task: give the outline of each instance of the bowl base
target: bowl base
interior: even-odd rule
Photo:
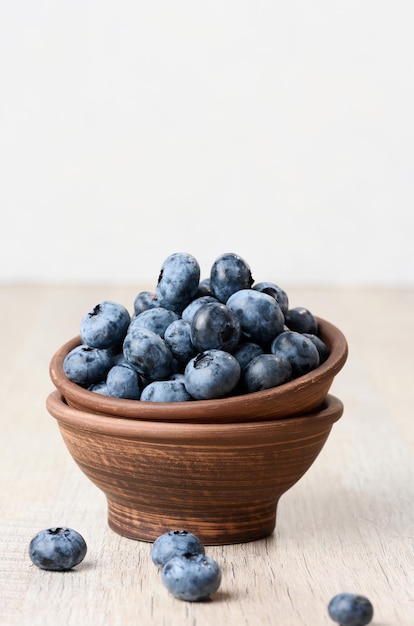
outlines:
[[[194,534],[206,545],[222,545],[249,542],[269,536],[275,530],[277,502],[259,504],[252,509],[251,514],[246,517],[246,507],[239,510],[229,509],[219,515],[206,516],[201,519],[195,516],[174,513],[162,515],[153,511],[148,512],[132,508],[121,503],[112,501],[108,497],[108,524],[111,529],[122,536],[132,539],[147,542],[153,542],[159,536],[168,530],[179,529],[188,530]]]

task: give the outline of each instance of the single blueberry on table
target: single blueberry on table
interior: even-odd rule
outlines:
[[[167,345],[170,349],[174,358],[181,363],[187,363],[197,352],[191,340],[191,324],[183,319],[178,319],[170,324],[165,331],[164,340]]]
[[[152,545],[151,550],[151,557],[154,564],[160,569],[174,556],[186,556],[205,555],[205,550],[204,545],[198,537],[189,531],[182,529],[170,530],[164,533],[157,538]]]
[[[246,367],[242,376],[244,386],[246,391],[250,393],[275,387],[287,382],[291,379],[292,373],[292,367],[290,363],[286,358],[272,354],[261,354],[253,359]]]
[[[271,296],[275,298],[279,305],[285,316],[289,308],[289,302],[287,293],[280,287],[274,283],[270,282],[261,282],[253,285],[253,289]]]
[[[195,400],[221,398],[227,396],[235,389],[239,381],[241,369],[238,361],[229,353],[225,351],[215,349],[211,349],[200,353],[188,362],[184,372],[186,389]]]
[[[271,344],[271,353],[286,358],[290,363],[292,367],[292,377],[295,378],[303,375],[317,368],[319,364],[319,354],[317,349],[313,342],[307,337],[302,334],[295,331],[285,331],[274,338]]]
[[[112,354],[109,350],[96,348],[85,345],[79,345],[72,349],[66,356],[64,360],[63,367],[65,375],[73,382],[84,387],[89,387],[94,384],[104,381],[108,372],[112,366],[114,359]]]
[[[225,303],[232,294],[242,289],[247,289],[251,287],[254,281],[249,266],[243,258],[233,253],[225,253],[218,257],[214,262],[211,268],[210,275],[210,287],[212,295],[216,297],[220,302]]]
[[[109,396],[114,397],[128,399],[139,399],[141,394],[142,386],[139,375],[135,368],[131,365],[122,364],[118,365],[115,365],[109,370],[106,381],[106,388]]]
[[[163,307],[158,307],[156,308],[148,309],[139,314],[131,320],[128,330],[129,331],[133,328],[146,328],[163,337],[166,329],[172,322],[179,319],[179,315],[174,312]]]
[[[193,317],[191,324],[191,340],[196,349],[201,352],[210,349],[217,349],[232,352],[238,344],[241,332],[240,323],[238,319],[231,309],[221,302],[206,303],[198,309]]]
[[[308,333],[317,335],[318,331],[318,322],[314,315],[306,307],[295,307],[288,310],[285,316],[285,323],[290,330],[296,331],[302,333]]]
[[[154,381],[148,384],[143,390],[141,394],[141,401],[154,402],[185,402],[193,399],[186,389],[184,376],[180,379],[172,379],[160,381]]]
[[[87,550],[87,546],[83,537],[76,531],[66,527],[53,527],[39,532],[33,537],[29,545],[29,555],[31,560],[37,567],[47,570],[61,571],[70,570],[81,562],[85,557]]]
[[[205,600],[218,590],[221,583],[222,575],[220,567],[215,560],[202,554],[194,556],[176,556],[172,558],[166,563],[162,569],[162,581],[170,593],[179,599],[187,601],[200,601]]]
[[[353,593],[340,593],[332,598],[328,606],[328,613],[332,620],[343,626],[365,626],[371,622],[374,614],[373,606],[369,599],[361,595]]]
[[[200,268],[196,259],[190,254],[182,252],[170,255],[164,262],[161,268],[156,289],[156,295],[160,306],[181,313],[184,309],[196,295],[198,289],[200,276]]]
[[[81,342],[89,346],[101,349],[107,349],[116,347],[121,344],[123,340],[130,322],[130,315],[126,308],[122,305],[112,301],[103,301],[97,305],[81,320],[80,329]]]
[[[227,305],[239,320],[242,333],[253,342],[267,342],[283,331],[284,325],[284,316],[280,307],[274,298],[264,293],[251,289],[244,289],[236,292],[228,298]]]
[[[124,341],[123,348],[124,355],[128,362],[132,364],[141,376],[150,380],[158,380],[166,378],[173,372],[174,365],[172,353],[162,338],[157,334],[152,331],[145,328],[132,328],[127,334]]]

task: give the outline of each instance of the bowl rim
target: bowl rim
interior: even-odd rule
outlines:
[[[306,438],[311,438],[313,434],[330,427],[342,416],[344,407],[342,401],[331,394],[327,395],[321,407],[312,413],[280,419],[259,421],[228,423],[192,423],[186,422],[176,423],[169,421],[164,422],[123,418],[115,419],[109,415],[91,413],[71,407],[57,389],[48,395],[46,402],[47,410],[58,422],[59,426],[68,427],[76,430],[102,434],[109,436],[138,439],[145,441],[168,441],[173,443],[181,440],[202,441],[209,439],[212,443],[221,444],[239,439],[247,448],[253,443],[254,439],[260,438],[265,444],[269,435],[278,432],[282,440],[282,432],[288,437],[302,437],[306,430]],[[269,446],[272,441],[268,440]]]
[[[69,380],[63,370],[64,357],[75,347],[81,344],[80,335],[69,340],[58,349],[52,357],[49,367],[49,373],[52,383],[70,405],[99,414],[105,414],[113,417],[138,420],[182,422],[214,421],[219,424],[223,421],[249,421],[254,413],[257,420],[265,417],[273,419],[278,416],[282,418],[299,413],[295,399],[307,394],[314,394],[317,386],[321,384],[325,386],[326,395],[334,378],[344,365],[348,355],[348,346],[346,338],[340,329],[323,318],[317,317],[320,338],[326,342],[330,350],[328,358],[317,368],[304,375],[277,387],[246,394],[217,399],[170,403],[154,402],[114,398],[90,391]],[[305,408],[305,413],[320,405],[323,399],[316,396]],[[280,405],[289,399],[288,406]]]

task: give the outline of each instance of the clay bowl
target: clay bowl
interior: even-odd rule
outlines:
[[[325,398],[337,373],[341,370],[347,358],[348,350],[346,339],[340,330],[327,321],[318,318],[320,335],[330,349],[330,357],[314,371],[278,387],[246,395],[234,396],[218,400],[202,400],[191,402],[169,403],[155,403],[106,397],[89,391],[70,381],[66,376],[63,369],[64,358],[72,348],[80,344],[80,338],[76,337],[63,345],[52,357],[50,365],[50,375],[52,382],[70,406],[82,410],[117,417],[152,421],[173,422],[216,423],[272,420],[310,412],[319,407]]]
[[[107,497],[109,526],[119,534],[136,540],[151,541],[167,530],[181,528],[195,532],[206,545],[235,543],[255,540],[271,534],[275,527],[277,505],[280,497],[302,477],[315,460],[325,443],[333,425],[342,415],[343,405],[336,397],[328,395],[320,409],[307,415],[274,420],[227,423],[178,423],[118,418],[83,411],[69,406],[58,391],[54,391],[47,397],[47,410],[57,421],[66,446],[81,470]]]

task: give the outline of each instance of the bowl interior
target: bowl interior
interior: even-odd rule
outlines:
[[[53,355],[50,365],[50,375],[52,382],[71,407],[90,412],[122,418],[166,422],[215,423],[257,421],[279,419],[310,412],[320,406],[328,393],[334,378],[346,362],[348,351],[347,342],[342,332],[328,321],[318,318],[320,337],[329,346],[330,354],[327,360],[314,370],[281,386],[258,392],[215,400],[202,400],[172,403],[145,402],[107,397],[87,390],[69,380],[64,373],[63,364],[66,354],[80,343],[80,338],[76,337],[67,342]]]

